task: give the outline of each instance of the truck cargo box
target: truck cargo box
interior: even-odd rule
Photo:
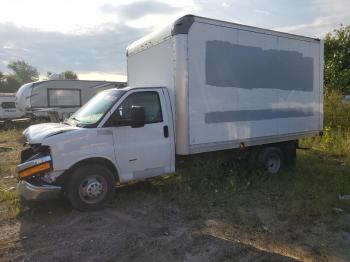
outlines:
[[[147,36],[131,44],[127,50],[128,86],[143,87],[165,86],[169,89],[176,129],[176,153],[182,155],[225,149],[287,141],[317,135],[323,128],[323,44],[321,40],[205,18],[187,15],[161,31]]]

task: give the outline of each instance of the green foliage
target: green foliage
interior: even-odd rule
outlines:
[[[4,92],[4,88],[6,84],[5,82],[6,80],[5,76],[1,71],[0,74],[0,92]]]
[[[17,92],[18,88],[22,85],[29,82],[37,81],[39,78],[39,74],[36,68],[32,66],[24,61],[20,60],[16,60],[18,61],[13,61],[8,64],[8,68],[12,71],[10,74],[6,74],[6,75],[1,72],[0,73],[0,92],[10,92],[12,93]]]
[[[68,71],[62,72],[62,74],[64,77],[64,79],[71,80],[77,80],[78,78],[77,74],[70,70],[66,70]]]
[[[328,128],[335,129],[350,129],[350,103],[343,100],[343,96],[340,91],[336,90],[327,90],[324,97],[324,126]]]
[[[22,85],[21,80],[15,75],[11,74],[6,76],[6,82],[4,84],[2,92],[8,92],[13,93],[17,92],[18,88]]]
[[[350,103],[343,100],[343,96],[339,90],[334,90],[328,89],[324,97],[324,132],[323,137],[317,137],[303,140],[302,143],[305,146],[314,148],[325,153],[327,153],[337,157],[347,158],[350,164]]]
[[[325,51],[324,56],[325,60],[324,77],[326,89],[332,89],[340,91],[343,94],[350,94],[350,26],[342,26],[336,30],[332,33],[327,33],[325,40]]]
[[[16,76],[14,75],[6,75],[1,72],[0,73],[0,93],[12,93],[16,92],[19,86],[20,86],[20,82]]]
[[[1,71],[0,74],[0,82],[1,84],[4,80],[5,82],[5,76]]]
[[[13,73],[19,81],[21,85],[29,82],[37,81],[39,78],[39,73],[35,67],[34,67],[22,60],[16,60],[18,61],[13,61],[8,64],[8,68],[13,71]]]

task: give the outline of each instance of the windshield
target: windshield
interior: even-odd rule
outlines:
[[[77,111],[66,121],[69,123],[74,122],[78,122],[77,125],[91,125],[95,124],[101,120],[101,119],[108,111],[113,105],[126,91],[120,90],[116,90],[114,89],[112,90],[103,91],[97,94],[92,98]]]

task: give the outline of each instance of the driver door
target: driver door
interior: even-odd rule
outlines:
[[[161,89],[150,89],[134,90],[122,101],[113,114],[117,122],[117,127],[113,127],[113,136],[115,147],[116,160],[120,171],[119,175],[121,182],[146,178],[160,175],[174,171],[174,161],[175,155],[173,130],[171,118],[171,111],[167,107],[167,101],[163,90]],[[141,127],[132,128],[130,124],[131,109],[134,105],[144,107],[145,115],[145,125]]]

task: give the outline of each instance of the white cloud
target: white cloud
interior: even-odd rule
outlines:
[[[1,10],[0,23],[12,23],[19,27],[35,28],[41,31],[51,31],[72,34],[83,34],[99,30],[101,26],[111,23],[127,24],[131,20],[136,20],[146,15],[161,13],[164,21],[164,17],[168,17],[169,13],[173,14],[172,10],[179,12],[194,10],[195,6],[192,1],[179,0],[171,4],[165,0],[142,1],[138,0],[52,0],[49,1],[45,0],[11,0],[1,5]],[[163,21],[154,20],[152,26],[154,26]]]
[[[308,23],[297,24],[289,26],[276,28],[276,30],[282,31],[314,37],[323,38],[327,33],[332,31],[340,26],[340,24],[350,24],[350,15],[349,17],[350,9],[350,1],[344,0],[331,0],[333,1],[325,0],[314,0],[314,3],[313,3],[315,10],[322,14],[313,19],[312,22]]]
[[[221,5],[223,7],[230,7],[230,5],[228,3],[224,2],[222,2]]]
[[[114,73],[110,73],[94,72],[78,72],[78,78],[81,80],[100,80],[111,81],[126,82],[126,75]]]
[[[301,24],[284,27],[277,28],[274,30],[285,32],[296,34],[299,34],[311,37],[319,38],[323,38],[327,32],[328,32],[332,31],[334,27],[332,21],[331,23],[332,17],[317,17],[313,22],[305,24]]]
[[[116,5],[106,4],[101,7],[102,12],[109,14],[113,14],[121,20],[128,26],[138,28],[145,28],[155,30],[165,26],[165,25],[169,24],[176,19],[186,14],[194,12],[198,10],[195,4],[190,1],[187,2],[183,1],[178,1],[170,4],[167,2],[162,2],[158,0],[153,0],[151,1],[140,1],[122,5],[118,4]]]
[[[259,9],[254,9],[254,12],[258,14],[265,15],[270,15],[270,12],[265,10]]]
[[[64,0],[60,1],[33,0],[29,1],[23,0],[11,0],[1,5],[1,11],[0,22],[10,22],[20,27],[27,27],[34,28],[45,31],[55,31],[67,33],[81,33],[89,30],[101,24],[111,21],[111,17],[99,11],[98,7],[100,5],[98,1],[88,1],[80,0],[68,1]]]
[[[341,24],[350,24],[350,0],[297,0],[293,1],[267,0],[248,0],[244,1],[234,0],[179,0],[175,1],[161,0],[32,0],[10,0],[2,2],[0,20],[0,65],[0,71],[6,71],[6,63],[2,62],[18,59],[23,59],[37,67],[43,75],[47,71],[58,72],[69,69],[79,73],[80,77],[84,79],[98,79],[111,80],[116,79],[126,72],[125,49],[127,45],[153,30],[163,27],[183,15],[190,13],[222,20],[240,23],[314,37],[323,37],[325,33],[330,32]]]

